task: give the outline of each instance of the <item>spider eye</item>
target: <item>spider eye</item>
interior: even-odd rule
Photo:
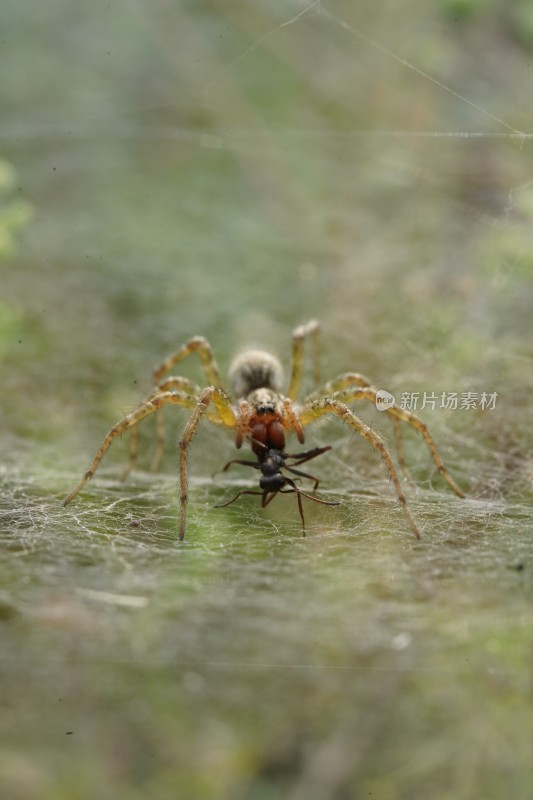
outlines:
[[[275,406],[272,404],[261,404],[256,407],[256,411],[258,415],[273,414],[275,411]]]

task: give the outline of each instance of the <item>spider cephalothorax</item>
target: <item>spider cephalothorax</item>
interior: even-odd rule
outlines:
[[[176,405],[189,409],[191,413],[179,443],[180,518],[179,535],[183,540],[186,528],[187,490],[187,457],[189,447],[201,419],[233,429],[238,449],[247,439],[258,462],[235,460],[228,463],[224,469],[234,462],[261,470],[260,492],[245,490],[223,505],[231,503],[243,494],[261,494],[263,508],[279,493],[295,493],[303,523],[302,496],[329,505],[335,504],[318,498],[300,489],[286,471],[314,481],[313,491],[318,487],[318,479],[298,470],[297,466],[325,452],[329,447],[318,448],[290,456],[285,451],[286,434],[294,434],[300,443],[304,443],[304,427],[325,415],[335,415],[373,446],[385,464],[400,502],[415,535],[419,538],[420,532],[409,508],[391,455],[382,438],[354,414],[347,404],[360,400],[376,401],[376,389],[360,373],[347,373],[317,389],[301,403],[297,402],[302,374],[304,339],[311,338],[313,345],[314,382],[319,386],[319,322],[311,321],[293,332],[291,373],[287,391],[283,393],[283,372],[279,361],[271,354],[258,350],[247,351],[236,357],[230,368],[230,379],[235,397],[234,401],[223,386],[218,367],[209,343],[202,337],[193,337],[154,370],[155,389],[145,401],[111,428],[86,473],[63,503],[68,504],[92,476],[113,440],[125,431],[131,429],[131,450],[126,475],[135,463],[137,452],[137,427],[141,420],[168,405]],[[393,405],[386,412],[394,422],[400,462],[403,466],[400,422],[405,422],[423,435],[437,469],[455,492],[462,497],[463,493],[446,470],[425,423],[411,412]],[[171,368],[196,351],[200,357],[209,386],[202,388],[182,376],[163,377]],[[158,465],[164,443],[164,430],[158,414],[158,446],[153,467]]]
[[[240,422],[236,430],[236,443],[239,448],[245,435],[250,441],[253,452],[260,457],[268,449],[283,451],[285,444],[285,430],[293,428],[300,442],[304,441],[303,429],[291,412],[290,405],[282,394],[283,372],[280,362],[271,354],[257,350],[249,350],[237,356],[230,366],[229,376],[234,393],[239,402]]]

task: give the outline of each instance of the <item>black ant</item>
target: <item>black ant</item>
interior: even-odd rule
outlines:
[[[243,495],[257,495],[262,497],[261,507],[265,508],[279,493],[296,493],[299,513],[302,521],[302,530],[305,537],[305,520],[303,511],[302,496],[324,505],[338,505],[339,501],[327,501],[316,497],[300,489],[293,479],[283,474],[282,470],[287,470],[293,474],[313,481],[313,487],[312,491],[316,491],[319,484],[319,479],[296,468],[298,466],[332,449],[331,446],[320,447],[298,454],[288,454],[279,449],[266,447],[263,443],[257,440],[252,440],[252,447],[258,458],[257,462],[246,460],[234,459],[227,462],[220,472],[224,472],[233,464],[250,466],[261,471],[261,476],[259,480],[260,491],[252,490],[240,490],[231,500],[214,506],[220,508],[230,505]],[[287,463],[290,458],[292,463]]]

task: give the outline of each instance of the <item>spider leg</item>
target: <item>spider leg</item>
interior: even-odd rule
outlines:
[[[336,400],[344,404],[358,400],[363,399],[376,403],[377,392],[362,375],[355,373],[348,373],[324,386],[324,393],[331,396]],[[430,452],[432,458],[440,474],[459,497],[464,497],[464,494],[445,467],[439,452],[426,424],[415,414],[397,406],[391,406],[385,411],[395,420],[405,422],[410,425],[422,435]],[[399,426],[395,423],[396,440],[399,452],[399,459],[400,463],[404,462],[402,438]]]
[[[155,423],[156,421],[156,448],[150,466],[150,471],[157,472],[159,468],[164,451],[165,443],[165,425],[163,413],[160,412],[156,414]]]
[[[413,479],[409,469],[406,464],[403,443],[402,431],[400,421],[397,417],[393,416],[392,419],[394,430],[397,456],[399,465],[407,479],[409,479],[412,483]]]
[[[316,320],[312,320],[304,325],[297,327],[292,334],[292,362],[291,375],[288,389],[287,396],[295,400],[300,390],[303,365],[303,348],[304,340],[308,337],[312,337],[313,379],[316,386],[320,384],[320,367],[319,360],[320,338],[320,323]]]
[[[306,403],[314,402],[324,397],[328,397],[333,396],[340,392],[351,389],[355,386],[372,388],[372,382],[361,374],[353,372],[349,372],[344,374],[333,380],[327,382],[321,387],[314,391],[306,397]]]
[[[199,387],[186,378],[179,376],[172,376],[161,382],[158,386],[147,398],[149,400],[159,394],[173,390],[188,394],[190,398],[189,408],[194,408],[196,401],[196,396],[201,391]],[[165,446],[165,432],[163,411],[159,409],[156,413],[156,449],[150,467],[150,471],[154,472],[158,470]],[[121,475],[121,480],[125,480],[135,466],[138,455],[138,426],[131,427],[129,459]],[[220,418],[212,411],[208,416],[211,422],[220,423]]]
[[[404,409],[394,406],[387,410],[393,417],[409,424],[422,435],[427,445],[436,466],[440,474],[458,496],[463,498],[465,496],[463,492],[446,469],[431,435],[426,424],[416,415]]]
[[[174,365],[180,362],[196,351],[199,355],[205,375],[210,385],[223,388],[220,372],[210,344],[203,336],[196,336],[190,339],[175,352],[169,356],[160,364],[154,368],[153,373],[154,382],[158,382],[164,374],[170,370]]]
[[[187,379],[179,376],[171,376],[159,384],[160,378],[175,365],[195,352],[199,355],[208,384],[219,388],[223,388],[220,372],[210,344],[204,337],[197,336],[190,339],[175,352],[154,368],[153,373],[153,379],[157,386],[156,391],[166,391],[170,389],[180,389],[194,395],[199,394],[200,388]],[[160,414],[157,418],[157,444],[150,468],[154,472],[158,470],[164,450],[165,440],[164,424]],[[130,460],[125,471],[127,475],[135,462],[136,456],[135,445],[133,442],[130,451]]]
[[[209,386],[199,394],[196,406],[186,425],[179,443],[179,469],[180,505],[179,538],[184,539],[186,526],[187,490],[187,450],[196,432],[198,425],[202,418],[208,411],[210,405],[212,402],[222,423],[231,428],[235,428],[237,424],[237,418],[228,396],[222,388],[215,386]]]
[[[377,394],[374,388],[369,381],[365,377],[358,373],[347,373],[339,378],[326,384],[324,388],[324,394],[331,395],[345,404],[358,399],[368,399],[375,403]],[[392,419],[394,430],[398,462],[400,467],[408,479],[413,480],[405,461],[402,432],[399,419],[394,415]],[[354,389],[354,385],[362,388]]]
[[[136,426],[147,416],[156,412],[164,406],[170,404],[174,404],[193,409],[196,404],[196,398],[177,392],[165,392],[154,396],[144,402],[114,425],[108,432],[90,466],[79,483],[64,501],[65,507],[92,477],[113,440],[129,429],[136,430]]]
[[[195,401],[194,397],[201,389],[184,377],[173,376],[160,383],[155,390],[151,392],[147,399],[148,400],[160,393],[176,389],[184,393],[191,395],[191,401],[190,408],[194,407]],[[164,450],[165,438],[164,423],[162,414],[159,410],[156,414],[157,445],[155,453],[150,467],[151,471],[157,471]],[[128,461],[121,475],[121,480],[125,480],[135,466],[138,455],[138,427],[132,426],[130,436],[130,445]]]
[[[104,439],[93,461],[81,480],[64,501],[65,506],[72,500],[91,478],[114,439],[130,428],[134,428],[142,419],[167,405],[172,404],[194,409],[186,425],[179,443],[180,520],[179,525],[179,537],[181,541],[185,536],[187,495],[187,450],[201,419],[208,410],[210,403],[214,405],[218,415],[218,421],[229,427],[235,427],[236,423],[235,413],[225,392],[218,387],[210,386],[201,392],[197,398],[178,392],[164,392],[156,394],[113,426]]]
[[[161,409],[155,413],[156,429],[156,450],[150,466],[150,471],[157,472],[163,454],[165,442],[165,431],[163,415]],[[126,480],[129,475],[136,465],[138,454],[139,430],[137,426],[131,427],[130,438],[130,444],[128,461],[120,476],[120,480]]]
[[[201,389],[188,379],[180,376],[170,376],[159,384],[156,391],[158,392],[178,389],[192,395],[197,396]],[[150,471],[157,472],[164,452],[165,440],[165,429],[163,412],[156,413],[156,449],[150,467]],[[134,435],[134,430],[132,430],[132,439]]]
[[[420,539],[420,532],[408,505],[389,451],[380,436],[350,411],[344,403],[334,398],[328,398],[306,405],[300,411],[300,419],[304,426],[326,414],[335,414],[348,424],[353,430],[369,442],[380,455],[385,463],[395,488],[398,499],[416,537]]]
[[[349,387],[357,386],[367,388],[371,390],[373,389],[371,382],[364,376],[359,373],[347,373],[326,386],[324,394],[332,394],[336,395],[337,392],[341,392]],[[392,418],[396,443],[396,448],[399,465],[407,477],[412,480],[411,476],[405,461],[402,433],[400,423],[398,418],[393,416]],[[339,395],[338,397],[342,402],[346,402],[343,397]],[[375,402],[375,395],[372,401]]]
[[[318,391],[313,393],[307,398],[307,402],[320,399],[320,396],[332,396],[346,403],[353,399],[345,392],[355,386],[371,389],[373,388],[371,383],[366,377],[359,373],[350,372],[328,382]],[[405,461],[401,427],[397,418],[393,417],[393,421],[398,461],[401,468],[408,478],[412,479]]]
[[[120,476],[120,480],[125,481],[135,466],[138,455],[138,447],[139,437],[137,424],[131,428],[130,437],[130,442],[128,462],[126,464]],[[156,412],[156,420],[159,420],[161,415]]]

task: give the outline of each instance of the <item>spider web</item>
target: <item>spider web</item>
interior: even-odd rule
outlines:
[[[497,136],[516,137],[523,139],[531,138],[532,134],[518,130],[506,122],[417,66],[381,44],[374,39],[328,10],[321,0],[316,0],[310,4],[304,6],[302,10],[293,17],[268,31],[235,59],[226,69],[231,70],[247,58],[254,50],[262,45],[269,38],[284,28],[312,17],[319,17],[326,20],[329,24],[344,31],[370,47],[383,53],[386,57],[395,61],[403,67],[416,73],[423,79],[432,83],[440,89],[451,94],[462,103],[468,105],[481,114],[507,130],[499,133],[461,132],[455,131],[441,132],[443,131],[408,132],[395,131],[379,132],[380,134],[395,136],[401,135],[416,136],[438,136],[466,138],[470,137]],[[206,94],[208,94],[218,78],[214,78],[206,87]],[[372,131],[365,134],[375,136],[378,132]]]
[[[37,207],[35,232],[30,228],[20,260],[6,266],[6,291],[16,309],[0,323],[0,355],[7,353],[2,402],[7,422],[0,473],[0,618],[4,643],[0,657],[4,698],[0,732],[8,746],[0,756],[0,778],[15,797],[28,795],[20,776],[30,775],[36,796],[131,796],[162,797],[176,795],[176,772],[199,797],[271,795],[321,800],[353,795],[454,796],[461,800],[508,791],[512,775],[514,797],[529,796],[532,515],[530,298],[532,191],[529,110],[516,81],[508,85],[508,102],[498,102],[466,69],[450,70],[444,54],[414,47],[429,31],[411,3],[386,6],[399,24],[382,30],[368,9],[323,0],[311,3],[193,4],[216,58],[202,48],[186,4],[161,4],[171,23],[158,26],[141,4],[128,4],[124,18],[96,7],[106,23],[91,29],[89,7],[66,26],[80,57],[68,62],[73,89],[48,104],[36,96],[0,126],[7,155],[22,173],[21,190]],[[127,458],[127,439],[115,442],[88,487],[65,509],[61,502],[88,464],[105,431],[150,391],[149,366],[191,335],[207,334],[223,370],[243,344],[273,347],[288,365],[291,329],[321,311],[323,378],[356,368],[389,392],[498,391],[493,412],[420,410],[466,499],[456,498],[438,476],[420,435],[405,431],[406,460],[413,478],[401,477],[405,494],[424,536],[414,539],[383,465],[370,447],[334,418],[307,430],[305,447],[334,446],[309,469],[321,479],[318,495],[341,503],[328,509],[304,500],[305,539],[294,496],[279,497],[264,511],[255,496],[215,509],[241,488],[257,486],[257,474],[245,468],[212,478],[212,473],[236,454],[229,432],[205,424],[191,447],[186,541],[177,542],[178,496],[175,444],[187,414],[168,414],[169,447],[160,474],[147,471],[155,442],[152,425],[142,426],[139,465],[126,482],[118,478]],[[168,67],[169,84],[137,69],[144,50],[113,62],[128,91],[108,97],[102,89],[121,28],[133,17],[152,46],[149,58]],[[385,413],[353,404],[353,410],[384,437],[395,458],[393,430]],[[312,90],[312,109],[337,100],[338,124],[320,125],[300,98]],[[55,91],[56,83],[32,54],[41,52],[36,41],[20,50]],[[476,230],[471,237],[444,208],[449,199]],[[291,79],[296,114],[276,105]],[[244,186],[253,186],[262,200],[253,211]],[[87,65],[104,79],[96,90],[84,71]],[[183,373],[198,381],[198,363],[183,364]],[[351,113],[358,102],[373,107],[369,117]],[[387,96],[385,115],[372,102],[381,91]],[[15,75],[7,109],[23,86]],[[284,72],[288,52],[299,77]],[[306,179],[321,190],[311,204]],[[428,101],[444,113],[424,115]],[[227,178],[219,185],[211,175],[219,168]],[[177,101],[174,82],[188,90]],[[237,196],[238,214],[225,216]],[[232,183],[235,170],[247,180]]]
[[[285,29],[312,23],[322,31],[324,24],[349,37],[346,46],[348,50],[355,50],[362,44],[429,84],[435,91],[446,94],[471,111],[480,119],[495,125],[499,130],[360,130],[342,132],[313,130],[284,131],[286,135],[313,139],[323,137],[332,143],[338,138],[367,138],[371,140],[390,139],[441,139],[476,140],[491,139],[518,140],[522,149],[533,137],[531,132],[517,128],[501,117],[403,56],[357,26],[331,10],[335,4],[316,0],[310,3],[289,4],[289,9],[295,8],[295,14],[290,10],[285,20],[270,28],[229,62],[203,85],[202,94],[208,105],[213,99],[219,84],[230,74],[245,68],[246,62],[271,39],[275,39]],[[222,135],[213,135],[175,127],[171,130],[152,128],[147,136],[159,139],[169,138],[189,141],[199,148],[217,149],[226,148],[239,151],[254,150],[255,130],[228,130]],[[508,186],[506,209],[508,226],[521,225],[513,219],[513,211],[521,212],[523,195],[527,206],[533,180],[527,180],[515,185]],[[482,476],[486,486],[490,484],[495,494],[502,495],[497,488],[500,481],[498,464],[508,463],[509,455],[492,451],[496,474]],[[519,476],[515,481],[523,490],[527,488],[530,475],[530,463],[519,456],[516,460]],[[118,118],[121,114],[128,115],[137,110],[147,110],[146,106],[113,113]],[[358,479],[354,471],[345,467],[344,472],[349,472],[351,481]],[[457,438],[464,445],[466,440],[462,431]],[[162,109],[162,104],[154,104],[149,110]],[[337,477],[344,471],[338,461]],[[465,476],[472,468],[465,467],[463,471]],[[444,429],[449,436],[453,436],[452,430]],[[234,486],[248,485],[235,481]],[[484,454],[492,452],[488,448]]]

